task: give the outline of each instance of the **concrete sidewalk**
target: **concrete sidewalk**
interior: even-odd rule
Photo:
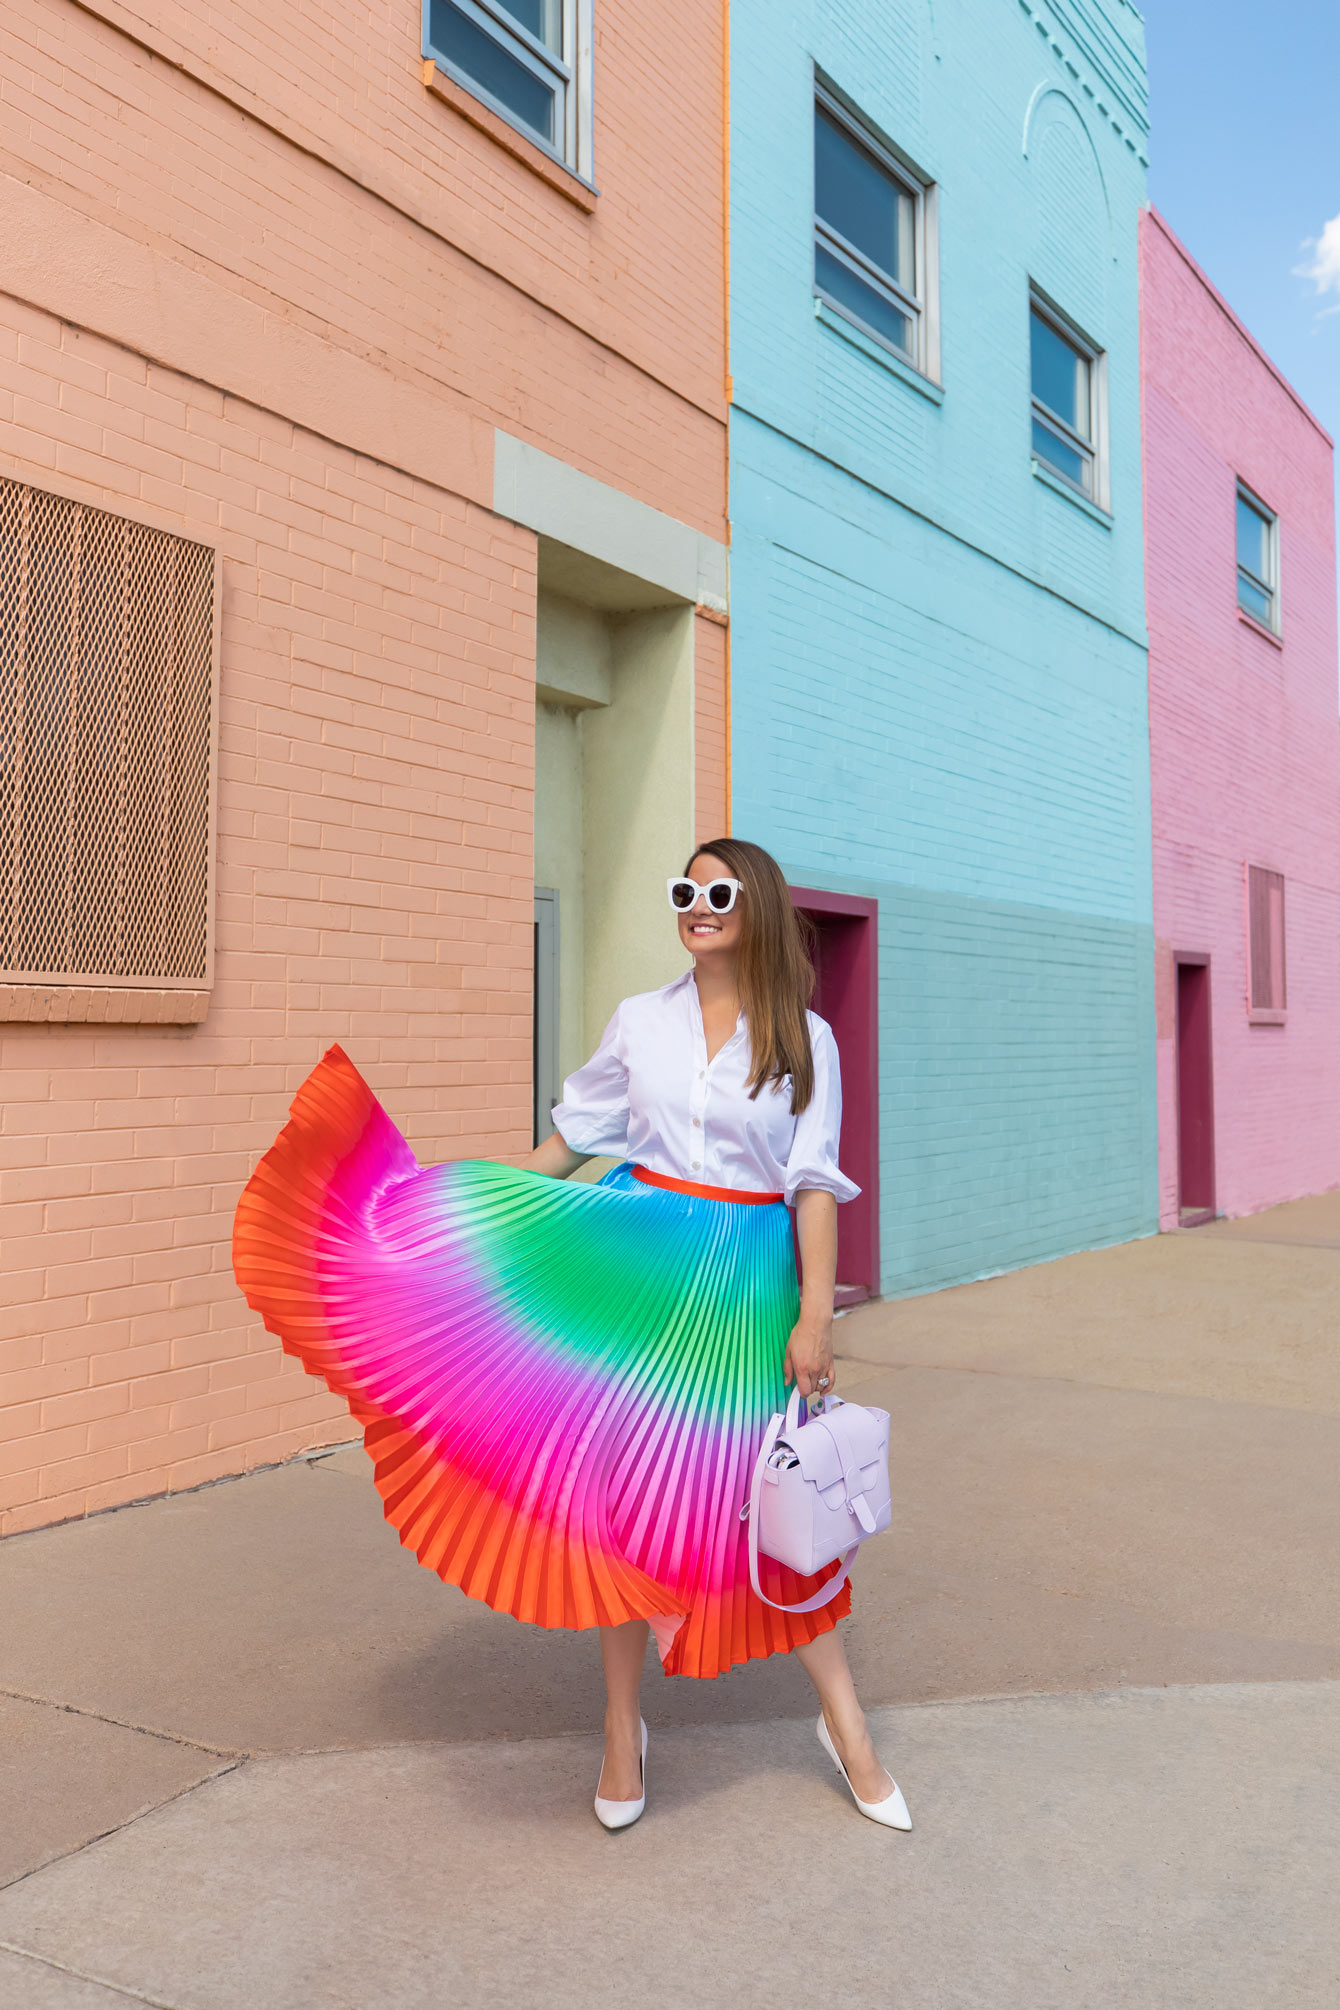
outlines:
[[[893,1412],[898,1527],[861,1561],[849,1651],[917,1826],[904,1838],[860,1822],[819,1750],[803,1671],[781,1658],[703,1685],[648,1675],[649,1811],[634,1831],[606,1837],[591,1817],[601,1704],[595,1641],[521,1628],[445,1588],[406,1557],[382,1522],[362,1453],[350,1450],[0,1545],[0,1806],[0,2007],[102,2010],[141,2001],[181,2010],[424,2010],[641,2001],[750,2010],[799,1993],[850,2010],[1043,2010],[1043,2006],[1333,2006],[1340,1998],[1340,1936],[1333,1899],[1340,1867],[1340,1194],[1212,1228],[1096,1252],[929,1298],[861,1309],[841,1322],[842,1388]]]

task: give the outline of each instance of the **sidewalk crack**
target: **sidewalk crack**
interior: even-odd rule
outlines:
[[[240,1757],[212,1770],[200,1779],[186,1783],[176,1791],[139,1809],[134,1813],[67,1849],[57,1852],[0,1885],[0,1893],[7,1895],[29,1879],[58,1864],[70,1861],[100,1842],[127,1830],[139,1822],[239,1769],[246,1761]],[[0,1939],[0,1950],[9,1945]],[[25,1949],[9,1949],[16,1952],[27,1953]],[[166,2010],[174,2010],[174,2006],[166,2006]]]
[[[164,1999],[147,1995],[129,1985],[113,1982],[102,1976],[96,1975],[0,1938],[0,1950],[94,1985],[124,1998],[128,2001],[151,2006],[151,2010],[181,2010],[181,2006],[170,2004]]]
[[[179,1732],[166,1731],[118,1717],[112,1714],[0,1684],[0,1696],[98,1721],[162,1741],[175,1744],[235,1763],[252,1755],[246,1748],[220,1747]]]

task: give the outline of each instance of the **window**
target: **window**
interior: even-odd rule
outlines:
[[[208,982],[214,631],[214,553],[207,547],[9,480],[0,480],[0,981],[196,988]]]
[[[1249,1018],[1259,1023],[1283,1023],[1286,1007],[1285,944],[1285,896],[1283,875],[1263,867],[1247,866],[1248,896],[1249,973]]]
[[[588,73],[585,51],[590,47],[584,0],[425,0],[425,51],[471,92],[577,172],[590,178],[590,132],[581,77]]]
[[[1256,621],[1273,632],[1278,632],[1278,520],[1243,484],[1238,483],[1236,506],[1237,605]]]
[[[1030,304],[1030,353],[1032,409],[1032,453],[1035,461],[1095,503],[1106,509],[1105,474],[1101,455],[1103,356],[1035,294]]]
[[[924,374],[933,364],[928,309],[927,189],[882,146],[827,91],[819,91],[815,107],[814,154],[815,196],[815,292],[826,302]]]

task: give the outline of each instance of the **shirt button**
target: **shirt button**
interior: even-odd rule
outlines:
[[[693,1125],[696,1127],[701,1127],[701,1119],[695,1116],[693,1119]]]
[[[691,1170],[698,1170],[702,1168],[699,1161],[696,1160],[691,1163]]]

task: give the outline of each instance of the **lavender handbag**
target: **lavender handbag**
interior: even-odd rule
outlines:
[[[861,1541],[890,1527],[891,1499],[888,1458],[889,1416],[886,1412],[826,1396],[822,1410],[806,1416],[798,1389],[793,1389],[785,1413],[773,1416],[753,1471],[750,1498],[740,1513],[748,1522],[749,1573],[755,1594],[778,1610],[803,1613],[825,1605],[843,1587]],[[760,1551],[802,1574],[811,1576],[839,1556],[843,1567],[814,1596],[794,1606],[778,1605],[760,1589],[758,1560]]]

